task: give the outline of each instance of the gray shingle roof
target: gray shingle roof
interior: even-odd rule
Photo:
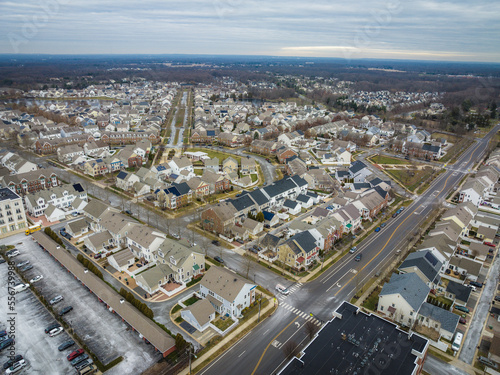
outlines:
[[[425,317],[427,317],[433,320],[441,323],[441,328],[449,332],[454,333],[456,329],[459,320],[459,316],[449,311],[425,302],[422,305],[419,311],[419,314]]]
[[[420,307],[425,300],[430,290],[430,288],[414,273],[408,273],[406,274],[393,274],[389,282],[384,285],[380,295],[400,294],[415,311],[418,311]]]
[[[439,274],[439,271],[442,265],[442,263],[437,260],[430,250],[425,251],[419,251],[409,254],[399,268],[401,270],[408,268],[416,267],[426,276],[429,281],[433,282]]]

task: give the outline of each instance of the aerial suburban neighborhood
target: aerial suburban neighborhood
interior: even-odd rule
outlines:
[[[420,374],[495,373],[500,363],[500,300],[498,247],[500,240],[500,169],[499,126],[495,110],[478,106],[468,108],[467,123],[445,123],[450,104],[446,90],[367,90],[355,80],[271,71],[242,77],[221,71],[208,82],[156,79],[139,68],[114,69],[123,78],[77,78],[86,84],[60,84],[65,78],[50,78],[51,85],[34,85],[28,89],[0,88],[0,269],[2,286],[0,361],[8,361],[6,348],[15,346],[15,356],[5,369],[47,374],[314,374]],[[8,315],[16,311],[15,333],[10,339]],[[188,69],[222,69],[220,65],[194,65]],[[7,296],[16,303],[8,312]]]

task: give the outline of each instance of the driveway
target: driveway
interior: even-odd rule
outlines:
[[[497,288],[500,264],[500,260],[497,256],[493,263],[485,285],[479,301],[474,311],[474,316],[470,318],[470,327],[465,337],[464,337],[462,349],[459,356],[459,359],[468,364],[472,364],[476,350],[479,344],[482,330],[490,308],[490,304]]]

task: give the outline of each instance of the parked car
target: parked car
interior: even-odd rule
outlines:
[[[455,304],[455,309],[463,312],[468,313],[470,312],[468,308],[464,306],[456,305]]]
[[[67,355],[68,362],[69,361],[71,361],[77,357],[83,354],[84,352],[85,351],[81,348],[74,351]]]
[[[175,234],[171,234],[172,237],[178,240],[182,239],[181,238],[179,235],[174,233]]]
[[[56,328],[61,327],[59,323],[54,323],[50,325],[45,328],[45,333],[49,333],[51,331]]]
[[[2,264],[6,262],[7,261],[3,258],[0,258],[0,264]]]
[[[6,348],[10,347],[10,346],[15,344],[15,340],[11,338],[9,338],[1,342],[0,343],[0,351],[1,351]]]
[[[264,228],[269,229],[270,229],[270,225],[268,224],[264,224]]]
[[[393,214],[392,217],[392,218],[396,218],[398,214],[398,212],[397,212]]]
[[[74,345],[76,343],[72,340],[68,340],[60,344],[58,348],[59,351],[62,351],[67,349]]]
[[[17,264],[16,267],[19,268],[24,267],[24,266],[29,264],[31,262],[28,260],[24,261],[23,261]]]
[[[0,338],[2,338],[6,336],[7,336],[7,332],[6,330],[2,330],[1,332],[0,330]]]
[[[466,324],[467,322],[465,318],[464,317],[460,317],[459,320],[460,323],[462,324]]]
[[[5,370],[12,366],[14,363],[18,362],[23,359],[23,356],[21,355],[16,355],[15,357],[10,359],[6,362],[3,365],[3,369]]]
[[[72,366],[74,366],[83,361],[89,358],[88,354],[85,353],[81,355],[76,357],[70,362]]]
[[[355,246],[351,248],[349,252],[352,254],[355,252],[356,252],[357,248],[356,246]]]
[[[93,360],[89,358],[89,359],[84,360],[80,362],[74,366],[77,371],[79,371],[93,364]]]
[[[500,295],[496,295],[494,298],[495,301],[500,301]]]
[[[125,210],[124,212],[129,215],[133,215],[131,211],[129,210]]]
[[[485,365],[496,369],[499,366],[494,362],[489,359],[489,358],[481,356],[479,356],[478,359],[479,362]]]
[[[99,253],[94,255],[94,259],[99,259],[103,256],[101,255],[103,254]]]
[[[62,316],[68,313],[73,310],[73,307],[71,306],[67,306],[65,307],[59,312],[59,316]]]
[[[359,261],[357,262],[361,261],[362,257],[362,253],[360,253],[356,255],[355,260],[355,261]]]
[[[6,374],[13,374],[19,372],[22,368],[26,366],[26,361],[23,359],[19,361],[14,363],[13,365],[6,370]]]
[[[20,269],[21,272],[25,272],[33,268],[34,267],[30,264],[29,264],[25,266]]]
[[[381,224],[380,227],[383,228],[387,225],[385,222]]]
[[[493,243],[486,241],[484,242],[483,243],[483,244],[491,247],[495,247],[497,246]]]
[[[474,281],[470,281],[469,284],[470,285],[480,288],[484,287],[483,286],[483,283],[478,282]]]
[[[50,300],[49,303],[51,305],[53,305],[57,303],[62,301],[64,299],[63,296],[59,295],[57,295],[57,296]]]
[[[381,228],[382,227],[377,227],[376,229],[375,227],[375,232],[380,232]]]
[[[30,283],[34,283],[40,281],[42,278],[43,280],[43,275],[38,275],[36,276],[30,280]]]
[[[49,336],[52,337],[56,336],[63,332],[64,331],[63,327],[58,327],[56,328],[55,328],[49,332]]]
[[[216,246],[220,246],[220,242],[218,240],[214,240],[213,239],[212,244]]]
[[[224,262],[224,260],[219,256],[215,256],[214,259],[215,260],[220,263],[223,264]]]
[[[236,239],[236,243],[237,242],[241,244],[244,244],[244,241],[240,239]]]
[[[5,254],[10,258],[12,258],[18,256],[20,254],[19,250],[15,249],[14,249],[10,251]]]

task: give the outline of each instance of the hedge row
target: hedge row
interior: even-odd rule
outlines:
[[[135,296],[130,292],[129,292],[123,288],[121,288],[119,293],[122,296],[130,303],[140,311],[146,316],[151,319],[153,319],[154,315],[153,311],[146,304],[135,298]]]
[[[101,271],[89,260],[82,255],[83,254],[78,254],[77,256],[77,260],[81,263],[89,270],[92,272],[101,279],[103,279],[103,275]]]
[[[46,234],[53,240],[61,246],[61,247],[66,248],[65,244],[63,242],[59,236],[49,227],[46,227],[44,230],[45,234]]]

